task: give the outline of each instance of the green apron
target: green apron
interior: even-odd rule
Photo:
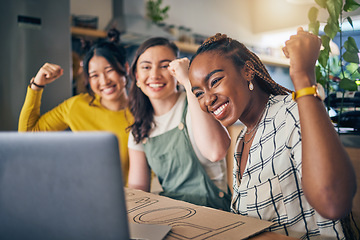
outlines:
[[[199,205],[230,211],[230,207],[231,197],[230,190],[226,193],[219,189],[210,179],[198,159],[191,144],[186,125],[187,100],[186,100],[181,122],[177,127],[161,135],[146,139],[144,144],[144,149],[147,159],[149,165],[158,178],[163,190],[160,194],[171,198],[188,202]]]

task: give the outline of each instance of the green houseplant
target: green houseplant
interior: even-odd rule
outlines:
[[[161,7],[162,1],[163,0],[148,0],[146,3],[146,14],[149,19],[153,22],[155,23],[159,23],[166,19],[168,16],[168,14],[167,13],[170,8],[170,6]]]
[[[356,91],[358,87],[357,88],[356,80],[360,78],[359,55],[359,50],[353,37],[349,36],[344,40],[342,28],[344,24],[350,24],[353,29],[353,25],[351,17],[343,17],[344,13],[355,11],[360,5],[354,0],[315,0],[318,7],[312,7],[307,14],[310,21],[309,26],[309,31],[319,36],[320,23],[318,19],[319,8],[325,9],[328,16],[324,29],[324,34],[321,35],[323,48],[320,52],[316,69],[316,75],[317,81],[323,85],[328,95],[332,92],[342,92],[342,103],[346,91]],[[334,39],[339,34],[340,43],[339,50],[339,56],[332,56],[331,54],[330,41]],[[344,106],[341,104],[338,116],[338,124]],[[328,102],[325,102],[326,106],[330,109],[330,98],[328,98]]]

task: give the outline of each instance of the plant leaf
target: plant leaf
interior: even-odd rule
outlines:
[[[321,37],[322,45],[324,46],[325,50],[328,50],[326,51],[331,52],[330,43],[330,38],[326,35],[322,35]]]
[[[335,22],[339,20],[340,14],[342,10],[342,6],[343,4],[342,0],[330,0],[326,1],[326,7],[330,16],[330,18]]]
[[[311,22],[315,22],[317,19],[319,10],[317,10],[319,9],[315,7],[311,7],[308,13],[308,18],[310,21]]]
[[[359,9],[360,4],[359,4],[353,0],[346,0],[345,3],[344,7],[344,11],[348,12],[355,11],[358,7]]]
[[[355,53],[347,51],[343,54],[343,59],[347,62],[351,63],[355,63],[359,64],[359,58],[358,53]]]
[[[350,52],[358,54],[359,50],[357,46],[356,42],[350,35],[346,41],[345,40],[344,47],[345,49]]]
[[[339,24],[337,18],[335,22],[331,19],[329,17],[327,25],[324,28],[324,32],[325,32],[327,36],[329,36],[330,39],[333,39],[340,30]]]
[[[320,64],[323,68],[326,68],[327,67],[327,63],[329,58],[329,51],[325,49],[323,49],[322,51],[321,49],[318,60]]]
[[[342,78],[339,84],[339,87],[345,90],[352,91],[356,91],[357,89],[357,84],[353,81],[347,78],[343,78],[343,80]]]
[[[326,1],[328,0],[315,0],[315,1],[320,7],[325,8],[326,8]]]
[[[316,77],[316,81],[321,84],[325,87],[325,86],[327,82],[328,78],[325,77],[321,71],[321,67],[320,65],[316,65],[315,71]]]
[[[168,17],[167,13],[166,13],[169,9],[171,7],[167,6],[162,9],[160,7],[161,3],[162,5],[162,0],[148,0],[146,6],[147,14],[146,14],[151,20],[152,21],[156,23],[163,21],[164,19]]]
[[[354,30],[354,28],[353,23],[351,17],[348,17],[346,18],[349,23]]]
[[[309,30],[309,32],[310,32],[316,35],[319,35],[320,22],[318,21],[314,21],[316,22],[310,22],[308,26]]]
[[[162,11],[164,14],[170,9],[170,6],[167,6],[163,8]]]
[[[355,80],[360,79],[360,75],[359,68],[360,70],[359,64],[353,63],[348,63],[346,66],[346,71],[349,73],[350,77],[348,77],[352,80]]]

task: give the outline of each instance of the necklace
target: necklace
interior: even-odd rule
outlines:
[[[256,129],[258,128],[260,121],[265,111],[266,107],[266,105],[265,105],[261,114],[256,124],[250,131],[246,131],[245,134],[247,135],[251,133]]]
[[[252,140],[255,135],[256,131],[253,132],[253,133],[247,141],[245,141],[245,136],[244,139],[244,143],[247,144]]]
[[[250,131],[246,131],[245,134],[246,135],[250,134],[251,132],[252,134],[248,140],[246,142],[245,139],[245,135],[244,138],[244,143],[246,144],[250,142],[253,138],[254,137],[256,132],[255,130],[258,129],[260,123],[260,119],[261,120],[263,115],[264,115],[266,107],[266,105],[265,105],[261,114],[256,124]]]

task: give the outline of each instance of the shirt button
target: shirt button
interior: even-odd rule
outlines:
[[[219,192],[219,197],[222,198],[224,197],[224,193],[223,192]]]
[[[178,126],[179,129],[182,130],[184,129],[184,124],[181,122]]]

